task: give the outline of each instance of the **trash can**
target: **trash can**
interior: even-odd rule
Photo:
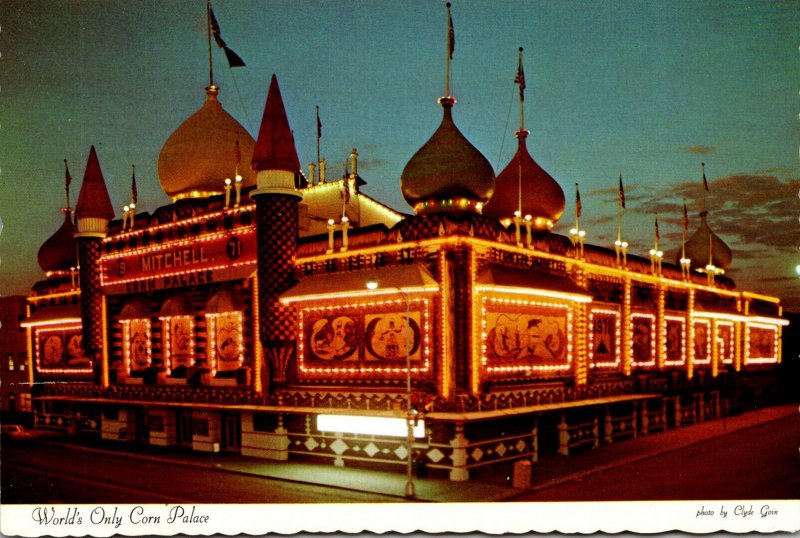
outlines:
[[[528,489],[531,487],[532,469],[532,463],[528,460],[520,460],[513,463],[513,487],[517,489]]]
[[[423,478],[427,476],[427,465],[425,460],[425,456],[420,452],[418,451],[414,453],[413,460],[413,468],[417,477],[419,478]]]

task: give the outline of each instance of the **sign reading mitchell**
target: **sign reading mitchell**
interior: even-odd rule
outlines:
[[[136,249],[106,255],[101,258],[103,269],[103,285],[105,292],[110,294],[146,292],[154,290],[206,284],[217,281],[245,278],[255,270],[255,229],[248,229],[242,233],[223,235],[204,240],[200,238],[189,245],[185,243]]]

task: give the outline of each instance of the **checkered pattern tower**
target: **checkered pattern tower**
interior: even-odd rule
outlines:
[[[279,296],[295,284],[295,265],[298,231],[298,205],[303,195],[296,189],[296,176],[300,167],[292,132],[289,125],[277,80],[273,74],[257,141],[253,152],[252,167],[257,175],[257,189],[250,194],[256,203],[258,254],[258,290],[260,338],[266,360],[269,361],[269,378],[264,385],[272,387],[286,383],[290,364],[295,357],[296,345],[296,320],[292,307],[280,304]]]
[[[82,329],[83,333],[82,344],[87,357],[91,358],[96,371],[99,371],[105,343],[105,337],[103,323],[103,306],[100,279],[100,260],[102,240],[107,234],[108,222],[114,218],[114,212],[95,149],[92,145],[75,211],[78,231],[75,233],[80,271]],[[108,366],[102,365],[104,369]]]

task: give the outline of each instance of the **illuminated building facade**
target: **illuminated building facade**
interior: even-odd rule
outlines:
[[[38,426],[89,431],[105,439],[187,447],[200,451],[231,451],[272,460],[315,459],[342,465],[404,466],[409,452],[403,432],[399,436],[325,425],[317,417],[405,418],[409,395],[423,425],[415,434],[413,450],[432,469],[458,481],[502,463],[609,442],[721,416],[735,403],[721,380],[737,376],[768,377],[781,360],[782,311],[778,299],[737,289],[722,273],[732,260],[705,221],[682,254],[690,265],[663,263],[552,234],[552,225],[564,214],[564,191],[528,154],[523,127],[514,159],[499,176],[454,124],[452,96],[442,97],[443,123],[406,165],[399,184],[415,215],[402,215],[360,192],[356,150],[344,177],[330,182],[319,163],[303,176],[276,77],[272,78],[258,136],[255,140],[220,106],[217,87],[206,88],[207,102],[169,137],[159,158],[159,180],[173,202],[148,214],[128,207],[121,221],[115,220],[96,152],[92,150],[76,208],[77,230],[69,218],[45,248],[48,278],[37,285],[28,305],[27,329],[30,382],[60,381],[35,385],[34,407]]]

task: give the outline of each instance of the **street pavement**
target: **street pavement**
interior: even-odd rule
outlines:
[[[423,502],[487,502],[509,500],[536,500],[536,492],[640,461],[754,427],[799,415],[796,403],[751,411],[738,415],[701,423],[607,445],[579,454],[567,456],[551,456],[533,464],[531,488],[523,490],[512,488],[510,473],[502,472],[459,483],[440,477],[415,478],[416,500]],[[389,498],[404,498],[406,474],[320,464],[293,462],[277,462],[228,454],[215,454],[179,451],[173,448],[126,446],[104,442],[94,446],[68,444],[69,448],[90,452],[117,453],[128,458],[163,462],[219,472],[262,477],[301,484],[322,485],[348,491],[370,493]]]

